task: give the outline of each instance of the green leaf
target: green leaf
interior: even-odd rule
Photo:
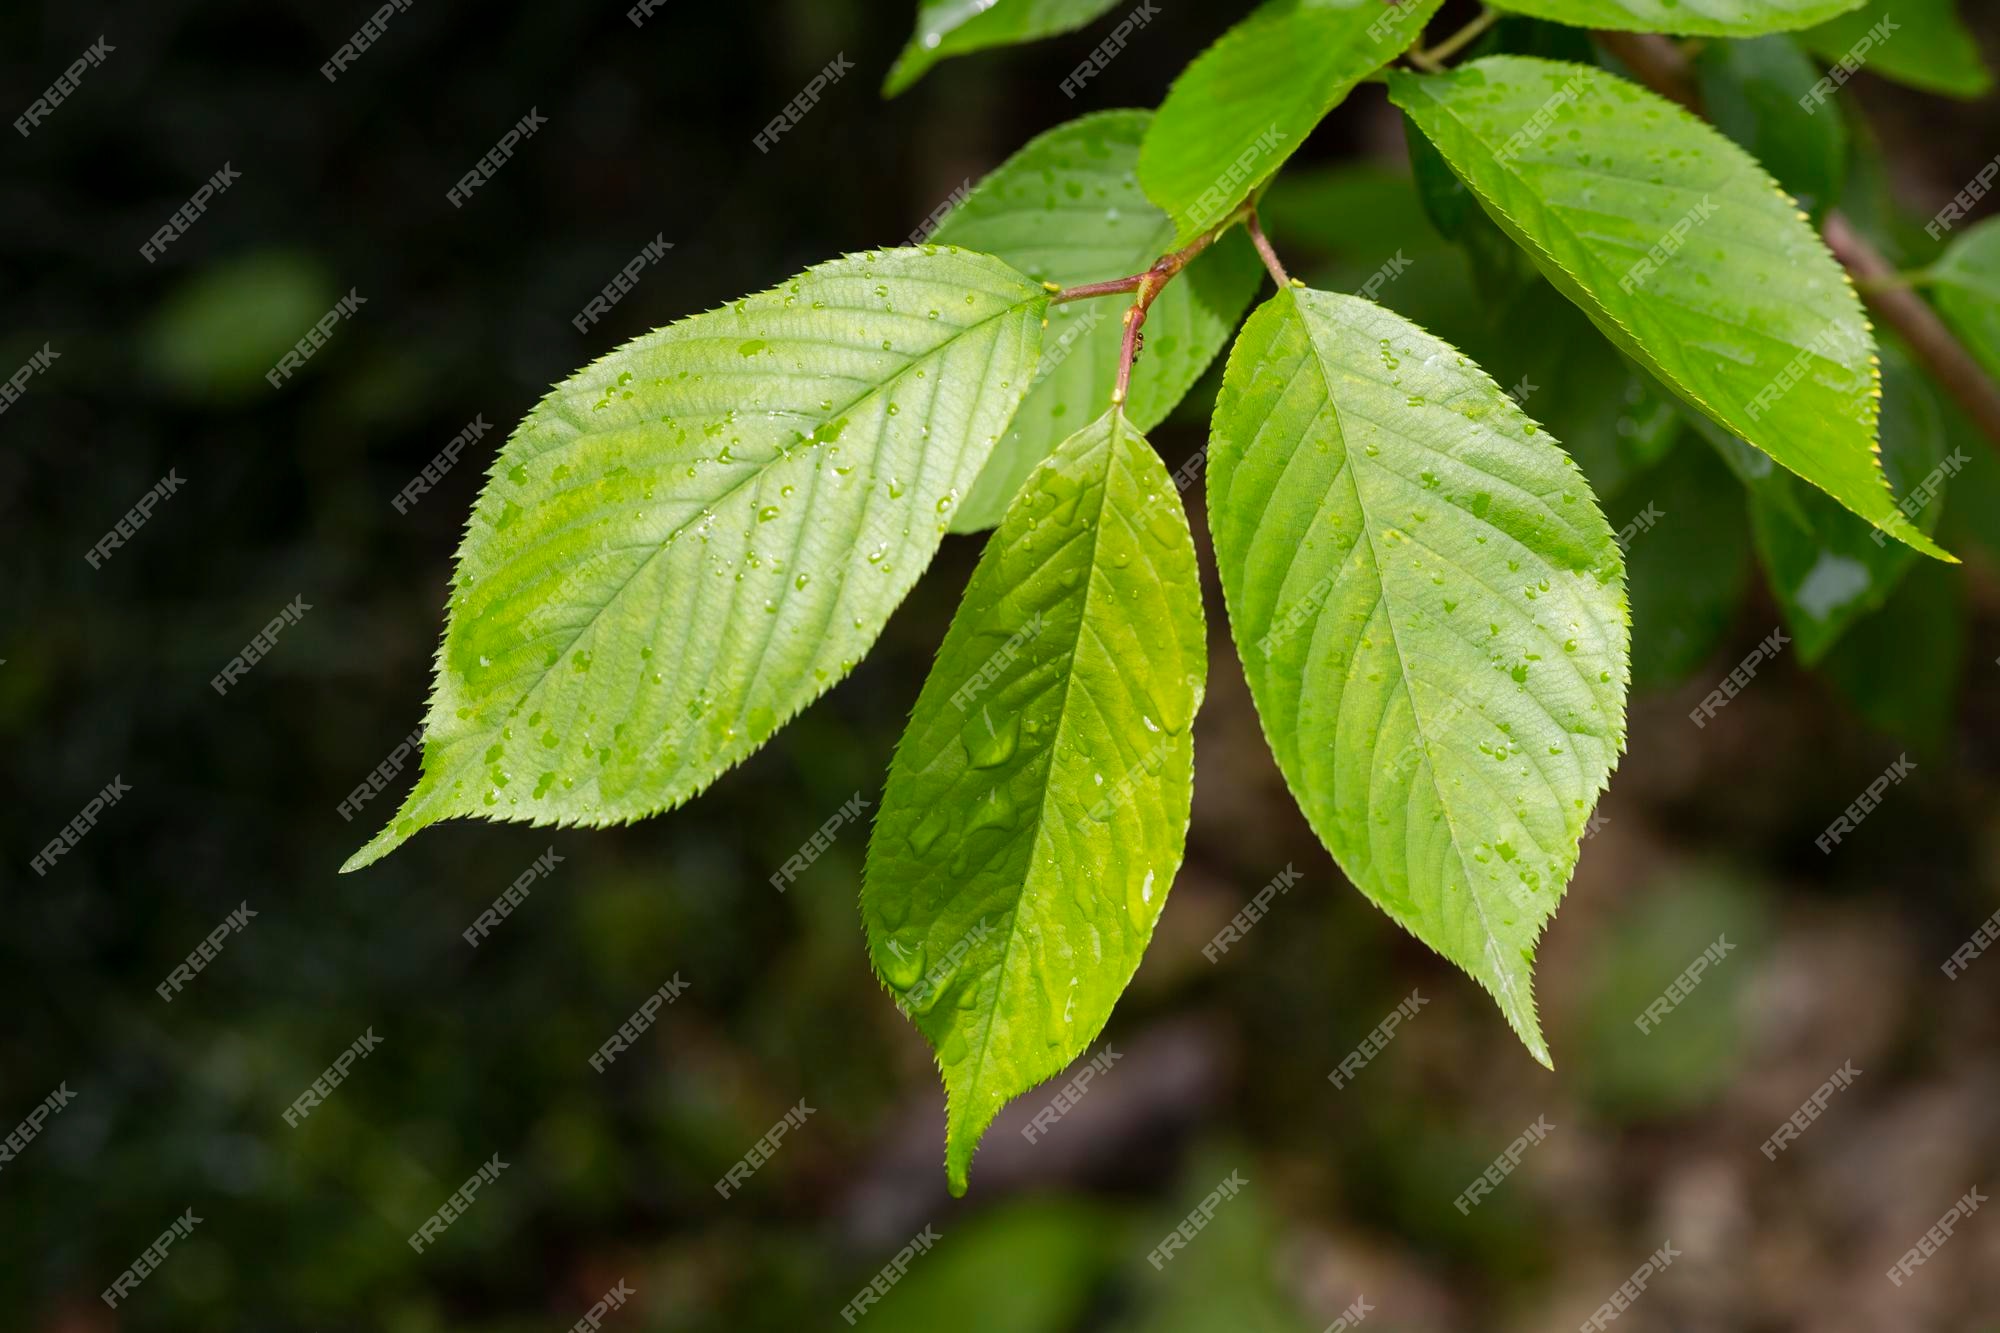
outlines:
[[[1152,113],[1112,110],[1075,119],[1033,140],[994,171],[933,233],[931,240],[995,255],[1036,280],[1069,286],[1140,272],[1172,247],[1174,225],[1139,189],[1135,175],[1139,147]],[[1027,473],[1061,441],[1105,410],[1114,388],[1127,301],[1105,298],[1053,305],[1044,337],[1045,352],[1030,392],[972,490],[953,516],[951,531],[967,534],[994,526]],[[1125,414],[1141,432],[1158,424],[1184,396],[1222,346],[1248,304],[1264,271],[1246,235],[1232,232],[1194,260],[1156,299],[1145,322],[1145,349],[1135,364]]]
[[[1991,218],[1961,233],[1928,272],[1928,282],[1941,314],[1991,375],[2000,379],[2000,218]]]
[[[1771,36],[1741,41],[1711,42],[1694,60],[1703,102],[1714,125],[1773,173],[1781,186],[1810,214],[1819,218],[1837,199],[1844,184],[1849,145],[1845,121],[1837,108],[1812,98],[1820,72],[1789,37]]]
[[[1851,627],[1819,666],[1852,707],[1869,724],[1929,755],[1946,755],[1963,674],[1968,636],[1964,572],[1920,561],[1884,607]]]
[[[1579,27],[1659,33],[1718,36],[1752,36],[1807,27],[1851,9],[1862,0],[1497,0],[1494,8]]]
[[[997,46],[1022,43],[1079,29],[1108,11],[1117,0],[923,0],[919,7],[916,31],[891,70],[883,86],[883,96],[894,97],[919,80],[934,64],[948,57]]]
[[[1815,664],[1856,620],[1883,606],[1916,558],[1907,547],[1878,540],[1876,530],[1784,474],[1776,474],[1751,490],[1753,525],[1767,577],[1803,661]],[[1941,411],[1931,388],[1896,343],[1884,343],[1883,464],[1894,487],[1926,533],[1935,529],[1941,512],[1944,483],[1961,464],[1946,454]]]
[[[1512,304],[1532,288],[1544,286],[1531,262],[1513,242],[1481,209],[1472,194],[1410,118],[1404,117],[1405,141],[1417,198],[1433,227],[1465,252],[1472,276],[1480,294],[1482,307]]]
[[[1063,1069],[1101,1029],[1143,954],[1181,860],[1192,793],[1191,723],[1205,689],[1205,647],[1193,543],[1176,489],[1157,455],[1115,410],[1066,440],[1027,480],[987,545],[898,747],[869,847],[862,901],[873,966],[935,1049],[948,1091],[947,1180],[958,1195],[978,1140],[1004,1102]]]
[[[1146,193],[1174,218],[1177,244],[1184,244],[1223,221],[1229,210],[1264,183],[1358,82],[1410,46],[1443,0],[1409,0],[1387,7],[1379,0],[1273,0],[1233,28],[1186,68],[1175,82],[1147,134],[1140,156],[1139,176]]]
[[[1711,657],[1735,621],[1749,586],[1753,555],[1743,492],[1714,451],[1686,438],[1654,469],[1632,480],[1623,503],[1613,509],[1613,521],[1621,533],[1631,532],[1625,546],[1633,629],[1633,684],[1639,689],[1664,689],[1679,684]]]
[[[1522,407],[1553,434],[1578,462],[1599,498],[1608,501],[1667,453],[1682,429],[1674,398],[1624,356],[1569,302],[1532,272],[1530,286],[1493,311],[1487,328],[1462,346],[1490,374],[1508,388]]]
[[[1958,17],[1955,0],[1871,0],[1867,4],[1800,34],[1800,40],[1815,54],[1832,63],[1852,55],[1864,60],[1867,72],[1924,90],[1966,99],[1981,98],[1993,89],[1994,77],[1982,59],[1977,40]],[[1856,50],[1886,19],[1888,23],[1864,49]]]
[[[457,814],[545,824],[611,825],[667,810],[696,794],[851,669],[937,550],[952,502],[969,488],[1034,373],[1048,292],[997,260],[961,251],[899,249],[845,257],[808,270],[785,285],[636,338],[559,385],[528,416],[498,456],[462,543],[428,717],[422,778],[390,825],[346,864],[349,870],[378,859],[425,825]]]
[[[1877,379],[1871,331],[1851,282],[1794,204],[1741,148],[1672,102],[1600,69],[1519,57],[1490,57],[1434,77],[1390,71],[1390,98],[1416,121],[1492,216],[1613,342],[1680,397],[1869,521],[1929,555],[1951,559],[1896,511],[1874,454]]]
[[[1532,1000],[1532,947],[1567,885],[1585,822],[1622,746],[1629,653],[1622,561],[1613,535],[1576,465],[1501,389],[1455,350],[1397,316],[1361,299],[1293,288],[1253,313],[1229,358],[1211,440],[1210,525],[1233,633],[1265,734],[1296,799],[1349,878],[1395,920],[1484,984],[1536,1059],[1549,1061]]]

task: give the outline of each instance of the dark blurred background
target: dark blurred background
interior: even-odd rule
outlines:
[[[1724,497],[1741,605],[1697,637],[1693,664],[1634,699],[1629,751],[1540,956],[1540,1000],[1558,1071],[1536,1067],[1483,995],[1349,888],[1295,812],[1260,737],[1211,586],[1212,664],[1188,857],[1145,964],[1102,1038],[1121,1056],[1037,1143],[1019,1132],[1059,1085],[1029,1092],[992,1129],[963,1201],[944,1194],[942,1096],[927,1049],[869,976],[855,903],[866,832],[854,825],[782,896],[767,877],[855,792],[871,801],[979,544],[955,537],[855,675],[687,809],[628,828],[586,833],[456,821],[352,877],[334,870],[390,812],[412,770],[349,823],[336,808],[421,720],[453,550],[492,451],[546,387],[633,334],[766,286],[838,252],[895,242],[1033,135],[1084,110],[1156,104],[1176,71],[1250,6],[1170,4],[1074,102],[1057,85],[1108,28],[946,63],[893,103],[876,89],[913,24],[910,0],[664,6],[636,28],[622,4],[498,6],[415,0],[333,84],[318,71],[376,6],[15,3],[0,18],[0,105],[17,115],[101,35],[111,49],[31,135],[8,134],[0,186],[0,371],[57,353],[0,418],[0,724],[5,741],[0,1135],[62,1102],[0,1167],[0,1329],[513,1330],[569,1328],[616,1290],[608,1329],[846,1328],[839,1311],[928,1223],[941,1238],[862,1320],[890,1330],[1309,1330],[1346,1318],[1386,1331],[1575,1329],[1663,1243],[1680,1253],[1617,1324],[1639,1330],[2000,1329],[2000,1220],[1980,1211],[1899,1288],[1883,1275],[1967,1190],[2000,1185],[2000,958],[1939,970],[2000,903],[2000,614],[1989,488],[1947,510],[1967,628],[1951,660],[1878,642],[1864,669],[1909,703],[1903,735],[1879,732],[1830,681],[1783,654],[1706,729],[1685,714],[1778,620]],[[1472,344],[1525,355],[1540,331],[1504,320],[1411,201],[1400,120],[1367,85],[1309,142],[1266,210],[1275,243],[1310,281],[1351,289],[1401,251],[1408,266],[1381,298]],[[1995,103],[1948,104],[1862,78],[1841,103],[1872,115],[1890,171],[1870,178],[1880,236],[1891,196],[1922,219],[2000,147]],[[1831,857],[1813,840],[1879,771],[1906,752],[1918,768]],[[1249,1183],[1163,1272],[1145,1255],[1231,1172]],[[855,67],[766,155],[751,138],[838,53]],[[461,209],[445,193],[531,107],[548,121]],[[674,246],[587,335],[570,318],[656,235]],[[1863,1072],[1774,1163],[1758,1146],[1845,1062]],[[350,289],[366,301],[281,389],[264,372]],[[405,514],[390,501],[476,415],[494,429]],[[131,788],[45,876],[28,863],[115,775]],[[152,264],[139,248],[225,162],[241,176]],[[494,1154],[508,1166],[421,1255],[405,1240]],[[586,1059],[672,977],[687,990],[601,1075]],[[311,608],[226,696],[209,679],[298,597]],[[1718,936],[1735,946],[1649,1035],[1633,1021]],[[1299,881],[1215,964],[1202,946],[1287,866]],[[1467,1214],[1452,1201],[1539,1116],[1554,1129]],[[475,950],[460,934],[551,846],[561,859]],[[736,1194],[713,1184],[801,1099],[814,1110]],[[1427,1002],[1345,1088],[1327,1076],[1413,990]],[[114,1310],[98,1296],[188,1211],[202,1220]],[[1173,466],[1199,448],[1212,380],[1152,437]],[[83,555],[171,471],[181,484],[97,569]],[[282,1113],[368,1032],[380,1042],[296,1128]],[[243,906],[254,912],[170,1000],[155,989]],[[1648,491],[1605,497],[1616,527]]]

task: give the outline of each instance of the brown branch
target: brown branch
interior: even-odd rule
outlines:
[[[1926,301],[1913,289],[1893,282],[1897,271],[1837,212],[1828,213],[1823,234],[1831,250],[1855,278],[1864,302],[1884,323],[1898,332],[1924,367],[1945,388],[1989,439],[2000,445],[2000,389]]]
[[[1182,248],[1163,256],[1142,273],[1068,288],[1053,288],[1052,305],[1088,298],[1134,292],[1137,298],[1124,317],[1124,332],[1112,401],[1114,406],[1122,406],[1127,396],[1132,366],[1141,345],[1141,330],[1150,306],[1167,284],[1197,256],[1240,220],[1246,223],[1257,250],[1281,288],[1289,283],[1283,268],[1258,225],[1253,206],[1246,199],[1221,222]]]
[[[1823,226],[1824,238],[1835,257],[1847,269],[1868,308],[1907,343],[1923,368],[1948,392],[1996,448],[2000,448],[2000,388],[1923,298],[1897,281],[1896,269],[1836,210],[1828,210]],[[1704,114],[1698,86],[1685,55],[1671,40],[1653,34],[1601,31],[1593,33],[1600,46],[1629,68],[1642,83],[1698,114]]]
[[[1257,214],[1253,211],[1246,218],[1246,228],[1255,248],[1262,259],[1268,271],[1281,291],[1289,286],[1290,280],[1277,254],[1263,231]]]

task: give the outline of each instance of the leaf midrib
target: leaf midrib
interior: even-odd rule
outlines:
[[[1000,1009],[998,999],[1007,982],[1007,967],[1015,940],[1020,932],[1020,922],[1029,884],[1035,879],[1054,786],[1055,764],[1071,721],[1070,698],[1077,681],[1075,661],[1089,617],[1096,582],[1097,558],[1115,465],[1119,430],[1124,426],[1122,414],[1114,408],[1114,416],[1105,444],[1105,474],[1095,518],[1089,526],[1091,541],[1084,583],[1083,600],[1068,655],[1070,666],[1063,684],[1057,724],[1050,738],[1050,765],[1035,810],[1030,859],[1019,898],[1010,917],[1008,932],[997,970],[996,1003],[988,1009],[981,1029],[979,1054],[974,1061],[968,1083],[969,1093],[983,1083],[994,1024]]]
[[[586,636],[593,632],[612,603],[618,601],[637,578],[683,534],[746,488],[760,483],[772,467],[785,458],[782,451],[746,473],[657,542],[604,599],[557,653],[558,660]],[[850,413],[872,397],[893,387],[914,369],[931,361],[977,330],[1012,315],[1046,297],[1046,292],[1035,292],[959,330],[954,335],[906,363],[887,378],[869,387],[834,409],[817,414],[821,425]],[[498,727],[474,728],[453,737],[438,737],[440,752],[491,735]],[[525,705],[546,683],[557,668],[545,665],[536,672],[532,681],[516,698],[517,705]],[[812,446],[815,454],[830,441],[815,441]],[[572,439],[584,437],[592,432],[581,431]],[[441,660],[446,650],[440,646]]]
[[[1401,645],[1397,618],[1374,537],[1366,504],[1354,466],[1343,467],[1360,516],[1363,539],[1367,541],[1377,586],[1377,595],[1385,613],[1398,662],[1398,679],[1424,742],[1420,761],[1451,835],[1452,853],[1459,863],[1462,883],[1480,919],[1496,984],[1505,992],[1511,1020],[1518,1016],[1528,1019],[1524,1026],[1533,1030],[1532,1012],[1523,1012],[1510,977],[1497,956],[1502,943],[1492,929],[1476,880],[1468,865],[1452,807],[1440,785],[1429,750],[1431,739],[1423,724],[1424,712],[1410,686],[1409,659]],[[1303,328],[1345,458],[1351,465],[1352,453],[1332,387],[1333,382],[1324,352],[1295,295],[1292,302],[1293,313]]]

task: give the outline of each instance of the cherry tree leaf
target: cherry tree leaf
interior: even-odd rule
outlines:
[[[1532,948],[1567,887],[1586,820],[1622,749],[1630,648],[1622,559],[1614,536],[1576,463],[1474,364],[1405,319],[1359,298],[1292,288],[1253,313],[1230,355],[1214,418],[1208,496],[1211,529],[1232,631],[1266,738],[1302,811],[1352,882],[1395,920],[1484,985],[1536,1060],[1550,1061],[1532,1000]]]
[[[639,337],[580,371],[541,400],[499,454],[461,545],[427,723],[422,777],[390,825],[347,863],[349,870],[378,859],[425,825],[459,814],[560,826],[622,823],[671,808],[697,793],[853,668],[938,548],[953,504],[970,487],[1034,374],[1048,292],[995,258],[944,248],[855,254],[819,266],[779,287]]]
[[[1152,117],[1148,111],[1112,111],[1083,116],[1037,137],[995,170],[938,227],[930,239],[994,255],[1033,278],[1066,287],[1140,272],[1172,247],[1174,224],[1139,189],[1135,174],[1140,142]],[[1121,317],[1129,302],[1106,298],[1051,305],[1042,358],[1030,391],[974,487],[952,517],[952,532],[978,532],[995,525],[1024,478],[1057,444],[1103,411],[1113,392],[1123,330]],[[1233,231],[1200,255],[1155,299],[1146,321],[1144,350],[1134,367],[1124,415],[1142,433],[1165,418],[1221,349],[1261,280],[1263,269],[1245,234]]]
[[[1110,9],[1117,0],[921,0],[915,32],[889,74],[882,89],[885,96],[896,96],[920,79],[936,63],[945,58],[992,47],[1026,42],[1082,28]]]
[[[1021,487],[987,545],[898,747],[868,851],[861,904],[874,968],[935,1049],[948,1092],[947,1175],[953,1193],[962,1193],[977,1142],[1004,1102],[1061,1070],[1098,1034],[1143,955],[1181,860],[1192,795],[1192,722],[1205,689],[1205,646],[1193,542],[1177,491],[1158,456],[1115,409],[1061,444]]]
[[[1578,27],[1678,34],[1744,37],[1809,27],[1855,8],[1863,0],[1497,0],[1493,8]]]
[[[1852,284],[1797,206],[1744,150],[1684,109],[1605,70],[1562,62],[1500,55],[1425,77],[1390,71],[1390,94],[1471,188],[1482,207],[1609,339],[1689,404],[1873,524],[1929,556],[1951,559],[1895,507],[1875,451],[1879,382],[1873,334]]]
[[[1443,0],[1404,0],[1389,6],[1378,0],[1272,0],[1224,35],[1179,75],[1146,135],[1138,169],[1145,192],[1175,220],[1177,244],[1184,244],[1222,222],[1230,209],[1270,178],[1316,126],[1364,78],[1410,46]]]

